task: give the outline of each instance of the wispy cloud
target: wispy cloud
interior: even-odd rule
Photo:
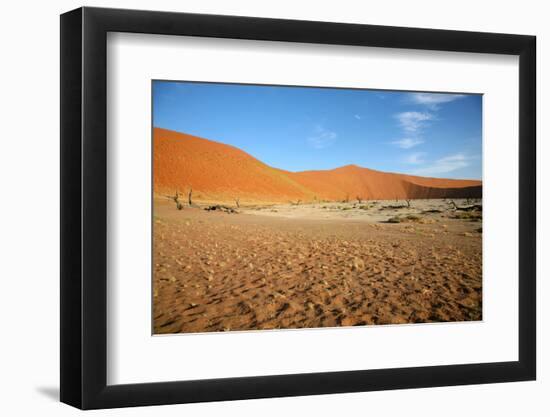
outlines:
[[[424,140],[417,138],[405,138],[391,142],[390,143],[399,147],[400,148],[405,149],[409,149],[421,144],[424,143]]]
[[[407,164],[422,164],[425,162],[424,157],[427,154],[423,152],[417,152],[408,155],[405,160]]]
[[[355,114],[354,117],[355,119],[360,120],[361,120],[361,116],[357,114]]]
[[[438,110],[441,104],[447,103],[466,97],[462,94],[454,94],[432,93],[414,93],[410,95],[411,101],[416,104],[423,105],[427,107],[431,110]]]
[[[434,175],[447,173],[466,167],[470,165],[470,161],[474,157],[470,157],[462,153],[456,153],[458,154],[449,155],[439,159],[427,166],[419,169],[415,171],[415,174],[420,175]]]
[[[423,112],[409,111],[407,112],[397,113],[395,116],[398,120],[401,127],[404,131],[411,134],[415,134],[419,132],[422,128],[426,126],[426,122],[433,120],[434,118],[433,114],[427,112]]]
[[[338,135],[334,132],[327,129],[320,125],[315,127],[315,135],[307,138],[308,143],[314,148],[318,149],[322,149],[331,146],[335,141]]]

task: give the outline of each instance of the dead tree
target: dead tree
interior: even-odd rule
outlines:
[[[240,208],[239,200],[240,201],[239,197],[238,196],[236,199],[235,197],[235,201],[237,208]]]
[[[166,196],[175,202],[177,203],[179,199],[179,194],[177,188],[175,194],[176,195],[170,196]]]
[[[183,209],[183,205],[180,203],[179,198],[179,194],[177,188],[176,191],[175,196],[171,196],[170,198],[176,203],[176,207],[178,210],[182,210]]]
[[[362,197],[360,196],[356,196],[357,201],[358,199],[358,204],[362,204]]]
[[[191,187],[188,194],[188,202],[189,206],[192,206],[192,193],[193,191]]]
[[[347,193],[345,198],[343,202],[346,203],[350,202],[349,201],[349,193]]]
[[[410,199],[406,199],[405,202],[406,200],[407,206],[409,209],[410,207]]]

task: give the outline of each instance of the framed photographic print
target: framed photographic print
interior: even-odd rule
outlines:
[[[535,259],[535,38],[530,36],[145,11],[82,8],[61,15],[61,401],[85,409],[533,380],[536,374]]]

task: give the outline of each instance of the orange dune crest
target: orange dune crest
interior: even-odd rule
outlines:
[[[174,194],[175,190],[185,192],[192,188],[194,197],[199,200],[210,200],[231,201],[238,198],[244,201],[273,202],[285,202],[292,200],[311,201],[315,200],[370,199],[472,198],[482,197],[482,181],[430,178],[383,172],[351,165],[329,170],[291,172],[271,167],[235,147],[210,140],[161,128],[153,128],[153,187],[156,194]]]

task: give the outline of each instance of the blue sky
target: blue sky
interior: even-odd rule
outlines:
[[[327,169],[353,164],[383,171],[447,178],[482,179],[482,95],[425,93],[321,88],[153,81],[153,126],[191,134],[235,146],[271,166],[292,171]]]

